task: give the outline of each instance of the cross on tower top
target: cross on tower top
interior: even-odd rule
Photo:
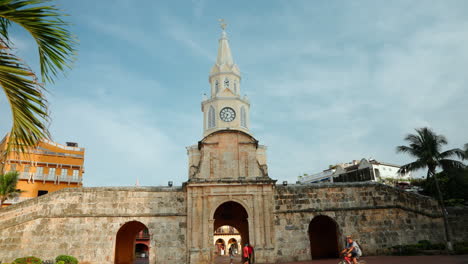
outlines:
[[[222,29],[224,31],[227,25],[228,24],[226,24],[224,19],[219,19],[218,21],[220,22],[220,26]]]

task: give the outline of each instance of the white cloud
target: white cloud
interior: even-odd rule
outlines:
[[[186,170],[181,166],[183,161],[184,149],[177,145],[163,128],[158,127],[158,116],[149,115],[147,111],[138,106],[120,101],[113,105],[104,105],[81,98],[58,97],[55,103],[54,126],[55,138],[61,141],[70,140],[70,136],[75,137],[71,139],[79,142],[81,146],[86,147],[85,164],[86,170],[85,185],[133,185],[137,177],[142,185],[159,185],[164,184],[170,179],[181,183]],[[178,175],[177,179],[166,177]]]

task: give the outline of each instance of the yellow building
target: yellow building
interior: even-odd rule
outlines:
[[[65,146],[48,140],[44,140],[39,143],[37,147],[27,149],[25,153],[20,153],[14,149],[7,154],[4,155],[9,137],[7,134],[0,143],[0,165],[1,173],[5,173],[11,171],[19,171],[19,181],[17,186],[22,192],[20,196],[14,199],[5,201],[4,206],[36,197],[65,188],[77,187],[81,187],[84,170],[84,148],[79,148],[77,143],[71,142],[67,142]]]

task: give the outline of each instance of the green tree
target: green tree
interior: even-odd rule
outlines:
[[[464,145],[464,152],[463,155],[464,153],[463,159],[464,159],[468,160],[468,143]]]
[[[13,145],[24,151],[24,146],[35,146],[41,139],[50,137],[47,126],[49,119],[47,108],[47,101],[44,94],[46,92],[44,84],[48,82],[52,82],[59,73],[63,73],[65,69],[69,68],[75,53],[74,47],[76,43],[72,35],[66,28],[68,24],[61,19],[65,16],[59,9],[50,4],[51,0],[0,0],[0,84],[9,102],[12,115],[12,126],[8,148]],[[14,44],[10,38],[9,31],[13,22],[28,32],[37,44],[39,59],[41,82],[26,63],[14,54]]]
[[[7,199],[11,199],[16,197],[22,192],[16,189],[16,188],[18,181],[18,172],[14,171],[13,172],[9,172],[4,174],[0,174],[0,208],[1,208],[3,204]]]
[[[416,158],[416,160],[401,167],[399,171],[401,173],[427,168],[427,173],[426,180],[433,179],[435,184],[439,205],[441,209],[444,221],[444,226],[448,249],[453,250],[451,242],[451,235],[448,226],[448,217],[445,208],[442,195],[436,173],[436,170],[440,168],[444,170],[455,169],[461,169],[465,167],[463,163],[457,160],[449,159],[456,156],[460,158],[464,158],[464,152],[458,148],[442,151],[442,147],[447,144],[446,138],[442,135],[437,134],[427,127],[416,129],[416,134],[408,134],[404,139],[409,142],[409,146],[397,146],[397,153],[406,153]]]

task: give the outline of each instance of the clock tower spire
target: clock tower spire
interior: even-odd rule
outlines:
[[[249,127],[249,114],[250,104],[246,96],[241,96],[241,76],[239,68],[234,62],[229,44],[228,38],[225,29],[227,25],[222,19],[220,19],[222,31],[218,46],[218,51],[216,61],[209,74],[210,96],[202,101],[202,111],[204,115],[204,137],[216,131],[228,129],[239,130],[250,134]]]

